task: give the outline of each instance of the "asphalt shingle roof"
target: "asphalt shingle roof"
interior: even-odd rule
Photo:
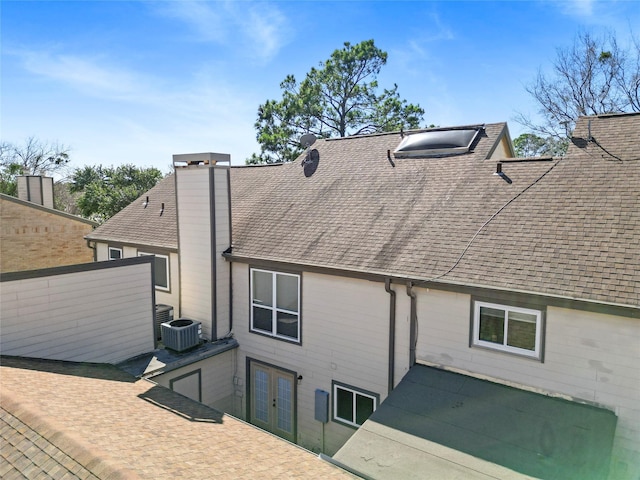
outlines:
[[[451,280],[487,284],[507,288],[516,288],[568,297],[636,306],[640,305],[640,114],[586,117],[579,120],[567,156],[553,164],[553,169],[502,212],[483,230],[458,267],[448,276]],[[588,140],[589,122],[591,126],[592,141]],[[505,166],[507,173],[512,169]]]
[[[386,156],[401,141],[398,134],[316,141],[320,157],[316,173],[306,178],[300,161],[278,167],[233,170],[232,185],[234,226],[233,255],[372,272],[409,278],[514,290],[634,306],[640,305],[640,147],[640,114],[583,118],[578,123],[568,154],[562,159],[503,163],[504,178],[496,175],[496,160],[488,160],[486,156],[504,125],[487,125],[486,134],[470,154],[435,158],[395,159],[393,167]],[[594,141],[586,141],[589,120]]]
[[[112,366],[3,357],[0,369],[0,398],[3,406],[0,412],[0,475],[3,479],[72,478],[105,479],[134,478],[160,479],[263,478],[355,478],[346,472],[320,459],[314,454],[247,424],[145,380],[138,379]]]
[[[7,480],[22,479],[47,479],[51,478],[72,479],[78,478],[90,480],[98,480],[99,478],[63,450],[52,443],[44,436],[4,408],[0,406],[0,437],[3,441],[0,447],[0,477]],[[31,417],[28,421],[34,421]]]
[[[442,273],[451,266],[472,235],[486,218],[487,209],[505,202],[517,186],[529,182],[548,166],[533,165],[514,176],[514,185],[508,185],[493,175],[497,162],[485,160],[506,124],[490,124],[471,153],[447,157],[394,159],[395,167],[388,161],[387,152],[395,149],[401,140],[400,133],[318,141],[313,145],[320,157],[318,168],[312,176],[306,177],[299,160],[291,164],[263,169],[236,169],[232,173],[233,231],[233,255],[405,276],[429,277]]]
[[[173,174],[163,179],[154,187],[85,237],[90,240],[97,240],[122,244],[151,246],[166,249],[177,250],[177,225],[175,191],[175,182]],[[150,202],[145,207],[142,202],[148,197]],[[164,210],[161,209],[164,203]]]
[[[507,127],[502,123],[488,125],[468,154],[422,158],[394,158],[392,153],[402,139],[399,133],[320,140],[312,146],[320,155],[313,175],[303,167],[304,154],[296,162],[275,166],[231,168],[233,253],[236,258],[259,259],[389,275],[406,278],[521,291],[638,307],[640,299],[640,113],[580,118],[566,157],[542,161],[504,162],[504,177],[495,175],[497,160],[488,158]],[[156,207],[145,213],[138,200],[90,235],[88,238],[177,247],[174,184],[171,176],[149,193],[151,201],[164,201],[167,214],[152,218]],[[594,141],[588,141],[589,121]]]

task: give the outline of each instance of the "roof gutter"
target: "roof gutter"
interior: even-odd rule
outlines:
[[[394,387],[395,351],[396,307],[396,292],[390,288],[391,280],[388,276],[385,280],[385,290],[390,296],[389,325],[389,345],[388,350],[389,354],[388,367],[388,394],[392,391]]]
[[[373,478],[335,459],[321,452],[318,457],[319,458],[324,461],[344,470],[356,476],[365,480],[374,480]]]
[[[624,316],[634,318],[640,318],[640,305],[632,305],[586,299],[564,295],[537,292],[525,290],[450,280],[444,281],[439,281],[429,278],[396,274],[387,272],[319,265],[310,263],[275,260],[257,257],[249,257],[233,254],[231,249],[221,255],[228,261],[249,264],[254,264],[277,269],[290,269],[292,265],[307,272],[384,282],[385,278],[389,278],[399,283],[411,281],[414,287],[432,288],[438,290],[451,291],[473,295],[485,295],[489,294],[504,295],[522,295],[539,299],[552,306]]]

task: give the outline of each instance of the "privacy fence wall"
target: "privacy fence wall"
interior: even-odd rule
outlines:
[[[0,274],[0,351],[2,355],[82,362],[115,363],[155,349],[153,329],[155,305],[152,256]]]

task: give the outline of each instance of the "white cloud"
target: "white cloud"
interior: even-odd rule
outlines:
[[[217,43],[238,52],[238,54],[257,61],[264,62],[273,58],[284,44],[288,34],[286,17],[275,5],[268,3],[236,2],[232,1],[204,1],[185,0],[177,1],[156,2],[152,4],[155,12],[163,16],[174,19],[185,24],[194,40]]]
[[[249,9],[246,16],[238,15],[238,19],[241,24],[247,38],[251,40],[252,46],[258,48],[259,57],[263,59],[269,59],[273,57],[283,45],[287,34],[286,19],[282,13],[275,8],[264,5],[252,5]]]
[[[80,148],[75,156],[79,161],[109,164],[120,161],[134,161],[144,164],[154,163],[164,171],[170,160],[170,154],[198,151],[216,151],[232,154],[234,164],[242,163],[257,147],[253,125],[256,105],[260,102],[255,93],[239,92],[238,87],[217,75],[214,67],[196,72],[189,78],[181,77],[173,80],[161,79],[123,68],[103,56],[99,57],[22,51],[11,54],[19,58],[26,70],[42,79],[71,88],[74,108],[82,110],[83,97],[95,99],[101,115],[90,119],[91,127],[83,130],[80,137],[72,137],[81,132],[75,127],[60,137]],[[82,158],[84,151],[91,151],[90,143],[108,145],[106,149],[94,153],[91,159]]]
[[[201,1],[184,0],[182,1],[163,1],[153,3],[154,11],[162,16],[169,17],[187,24],[195,38],[201,41],[212,42],[224,42],[229,34],[229,25],[224,20],[225,7],[226,3],[221,1],[213,4]]]
[[[27,51],[23,50],[10,52],[14,56],[19,57],[25,70],[36,75],[58,81],[83,91],[96,95],[122,98],[130,96],[137,90],[141,80],[130,72],[107,65],[107,61],[103,58],[96,57],[88,58],[67,54],[54,54],[43,51]]]
[[[453,31],[449,26],[445,24],[437,13],[431,12],[425,15],[425,23],[419,31],[412,32],[403,48],[397,48],[393,50],[391,57],[396,64],[406,73],[412,75],[423,75],[423,71],[426,64],[433,61],[432,49],[437,48],[437,44],[455,39],[455,35]]]
[[[570,16],[585,17],[591,17],[594,12],[595,0],[567,0],[569,1],[562,2],[558,4],[561,9],[563,14]]]

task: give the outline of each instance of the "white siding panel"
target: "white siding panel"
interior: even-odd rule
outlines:
[[[143,251],[149,251],[161,253],[169,257],[169,266],[170,270],[169,274],[171,283],[169,292],[158,289],[155,290],[156,304],[165,304],[173,306],[176,317],[179,311],[179,292],[180,286],[179,281],[180,277],[179,270],[179,257],[177,253],[167,251],[161,252],[155,247],[141,247],[139,250],[137,247],[123,246],[123,258],[130,258],[138,256],[138,250]],[[109,260],[108,255],[108,243],[96,243],[97,255],[97,261],[105,261]]]
[[[229,168],[214,166],[212,167],[190,167],[177,169],[179,239],[181,255],[180,274],[182,280],[181,295],[181,316],[195,319],[203,322],[203,334],[208,338],[218,338],[227,334],[230,328],[229,289],[229,265],[221,255],[230,245],[228,182]],[[217,328],[214,333],[212,313],[214,315]],[[212,193],[214,212],[210,210]],[[213,230],[215,238],[210,238]],[[215,225],[210,224],[215,219]]]
[[[212,282],[211,233],[210,228],[211,222],[209,178],[209,168],[177,168],[176,172],[177,192],[177,206],[180,255],[180,306],[181,310],[180,316],[193,319],[202,322],[203,335],[210,338],[212,334],[211,320],[212,301],[211,294]]]
[[[233,380],[235,350],[230,350],[220,354],[158,376],[152,378],[154,382],[165,387],[170,388],[171,380],[177,378],[194,371],[200,369],[202,377],[202,403],[221,411],[231,411],[232,407],[232,401],[234,389]]]
[[[153,303],[150,264],[143,264],[56,275],[47,277],[2,283],[2,325],[3,331],[1,346],[3,354],[59,360],[115,363],[154,349],[153,330]]]
[[[388,386],[388,359],[389,308],[390,296],[385,291],[383,283],[302,272],[301,320],[302,344],[297,345],[249,332],[249,278],[248,265],[233,264],[234,334],[239,343],[237,375],[246,386],[245,370],[247,357],[295,372],[302,377],[297,386],[298,409],[297,414],[298,444],[315,451],[320,451],[322,444],[322,424],[314,419],[315,390],[320,389],[332,393],[332,381],[338,381],[378,394],[381,402],[386,397]],[[353,429],[331,421],[325,425],[325,452],[332,455],[354,433]],[[236,398],[234,414],[245,417],[246,398]],[[395,287],[402,293],[404,287]],[[407,344],[403,338],[398,344]],[[400,369],[406,368],[406,359]],[[404,357],[399,351],[398,358]]]
[[[437,365],[463,368],[464,362],[472,362],[472,353],[469,349],[469,326],[470,296],[462,294],[415,288],[417,299],[418,335],[416,350],[416,358]]]
[[[108,251],[108,243],[96,242],[96,244],[95,249],[96,249],[95,253],[97,261],[104,261],[109,260]]]

